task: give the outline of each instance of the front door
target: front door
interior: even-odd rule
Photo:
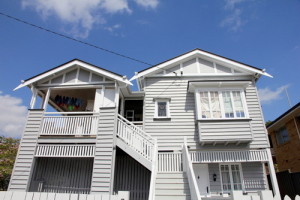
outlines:
[[[193,164],[193,167],[194,171],[198,186],[199,190],[201,196],[205,196],[209,195],[210,191],[209,177],[208,164]]]

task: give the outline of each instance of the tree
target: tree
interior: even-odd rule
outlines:
[[[8,137],[0,136],[0,190],[7,190],[10,178],[13,168],[18,149],[19,143],[19,139],[15,139]]]

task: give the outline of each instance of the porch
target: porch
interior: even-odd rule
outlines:
[[[158,153],[158,177],[164,177],[164,180],[161,185],[156,185],[156,192],[161,195],[174,194],[180,191],[186,196],[181,198],[192,197],[194,189],[198,190],[202,199],[210,199],[214,200],[225,199],[230,199],[233,191],[242,191],[246,195],[254,195],[261,191],[268,190],[268,185],[265,173],[264,163],[268,161],[268,156],[266,150],[237,150],[215,151],[204,151],[197,150],[188,152],[191,167],[189,170],[187,158],[184,151],[182,152]],[[183,185],[171,186],[174,176],[181,177],[177,182]],[[195,187],[193,188],[192,183],[194,180]],[[169,196],[171,200],[173,198]]]

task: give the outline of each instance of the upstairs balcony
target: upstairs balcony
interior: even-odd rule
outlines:
[[[98,123],[99,117],[99,113],[89,112],[59,112],[61,113],[53,112],[46,112],[43,117],[39,136],[77,136],[75,137],[84,136],[95,136],[97,133]]]

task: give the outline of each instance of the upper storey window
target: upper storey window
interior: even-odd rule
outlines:
[[[155,118],[170,118],[169,101],[171,100],[167,99],[156,99],[155,102]]]
[[[198,106],[198,119],[211,119],[234,118],[246,118],[247,115],[244,91],[236,89],[232,90],[215,90],[201,90],[195,95],[198,95],[199,102],[197,102]]]
[[[287,127],[284,127],[280,128],[277,132],[276,130],[276,134],[277,144],[282,144],[288,141],[289,139],[288,132],[286,128]]]

